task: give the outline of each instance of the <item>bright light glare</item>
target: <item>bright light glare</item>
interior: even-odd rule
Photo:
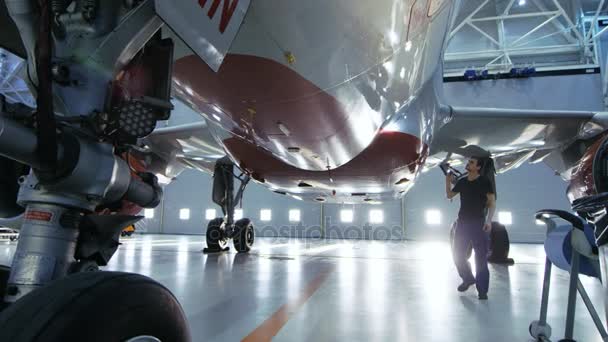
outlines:
[[[260,212],[260,220],[263,221],[271,221],[272,217],[272,213],[270,209],[262,209]]]
[[[214,209],[207,209],[205,215],[206,220],[212,220],[216,218],[216,210]]]
[[[398,36],[397,36],[396,32],[392,31],[389,32],[389,37],[391,44],[395,45],[396,44],[399,42]]]
[[[437,225],[441,224],[441,212],[438,210],[434,209],[430,209],[426,211],[426,223],[430,225]]]
[[[498,218],[499,222],[500,223],[504,225],[511,225],[512,223],[512,214],[511,212],[501,211],[503,212],[499,212]]]
[[[301,213],[300,210],[296,209],[292,209],[290,210],[289,211],[289,221],[292,222],[300,222],[301,217]]]
[[[181,208],[179,212],[179,216],[180,220],[189,220],[190,218],[190,209],[186,208]]]
[[[352,223],[354,218],[353,211],[348,209],[344,209],[340,211],[340,219],[342,223]]]
[[[369,211],[369,217],[370,223],[379,224],[383,223],[384,221],[383,211],[378,209],[374,209]]]
[[[144,216],[146,219],[150,219],[154,218],[154,209],[145,209],[144,212]]]

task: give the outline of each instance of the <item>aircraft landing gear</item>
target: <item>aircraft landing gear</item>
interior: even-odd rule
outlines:
[[[227,251],[229,250],[228,244],[228,240],[224,225],[224,219],[220,218],[217,218],[210,221],[207,227],[206,238],[207,248],[203,249],[205,253],[209,253]]]
[[[245,174],[244,172],[239,175],[234,175],[234,164],[227,156],[217,161],[214,172],[213,195],[213,201],[221,207],[225,218],[217,218],[210,221],[207,227],[206,238],[207,248],[202,249],[204,253],[216,253],[230,250],[227,246],[230,239],[232,239],[235,249],[240,253],[249,252],[254,243],[255,233],[253,225],[250,219],[244,218],[234,222],[234,212],[236,208],[242,200],[243,193],[250,179],[249,175]],[[240,185],[236,195],[234,195],[234,177],[240,181]]]
[[[144,159],[130,158],[130,151],[142,147],[139,140],[152,132],[158,121],[168,119],[172,106],[170,102],[173,43],[161,35],[162,20],[156,14],[153,1],[79,1],[73,12],[66,9],[72,1],[39,0],[35,6],[32,1],[18,0],[6,2],[7,11],[17,28],[27,51],[29,84],[36,92],[36,111],[6,103],[0,98],[0,165],[7,161],[30,167],[27,173],[1,169],[17,177],[2,177],[0,184],[0,222],[20,222],[20,234],[11,267],[0,267],[0,341],[133,341],[154,340],[188,342],[190,338],[186,318],[176,298],[162,285],[142,275],[111,272],[96,272],[99,266],[106,265],[118,248],[121,230],[143,218],[132,214],[142,208],[155,208],[161,200],[162,190]]]

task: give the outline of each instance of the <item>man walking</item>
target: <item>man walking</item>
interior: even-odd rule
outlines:
[[[480,175],[480,170],[484,167],[482,158],[472,157],[468,162],[466,168],[468,176],[458,180],[455,186],[451,188],[453,175],[449,172],[446,177],[446,193],[449,200],[459,194],[461,203],[454,235],[453,248],[454,260],[459,274],[463,281],[458,287],[458,291],[463,292],[467,291],[469,287],[475,284],[478,292],[478,298],[486,301],[489,285],[489,272],[487,263],[488,243],[488,234],[491,229],[491,225],[495,210],[495,194],[492,184],[488,178]],[[471,244],[475,253],[476,276],[473,275],[467,257],[467,249]]]

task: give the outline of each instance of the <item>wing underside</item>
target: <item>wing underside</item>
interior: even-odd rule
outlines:
[[[580,140],[591,139],[604,131],[606,126],[605,113],[563,111],[523,110],[484,108],[446,107],[448,114],[448,122],[437,131],[431,146],[429,166],[433,166],[442,161],[447,160],[457,161],[473,156],[490,156],[494,158],[497,171],[503,172],[519,166],[525,161],[529,161],[533,163],[542,161],[556,152],[564,150],[575,142]]]

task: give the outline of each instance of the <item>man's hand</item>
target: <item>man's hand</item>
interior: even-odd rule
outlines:
[[[491,223],[485,223],[483,227],[484,232],[490,232],[492,228],[492,227]]]
[[[451,199],[457,195],[458,194],[452,191],[452,186],[453,174],[450,172],[449,171],[446,175],[446,185],[445,183],[446,194],[447,198],[451,200]]]

